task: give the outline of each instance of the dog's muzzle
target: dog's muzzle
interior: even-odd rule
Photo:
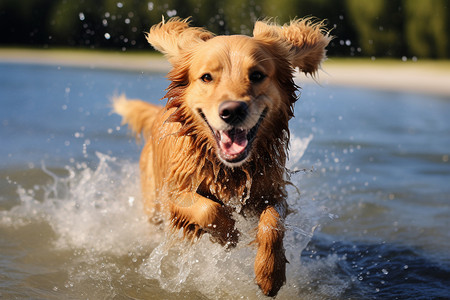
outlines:
[[[224,130],[217,130],[210,125],[206,117],[200,109],[199,112],[202,117],[208,125],[212,132],[216,140],[218,148],[218,156],[224,163],[230,166],[237,166],[243,163],[250,155],[253,142],[255,139],[260,125],[267,113],[267,107],[259,117],[258,121],[255,126],[250,129],[243,128],[242,125],[247,117],[249,117],[249,112],[247,104],[245,102],[237,101],[226,101],[219,106],[219,115],[222,120],[229,125],[230,129]]]

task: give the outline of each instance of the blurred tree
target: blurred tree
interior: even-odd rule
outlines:
[[[92,27],[92,23],[98,19],[98,14],[92,10],[92,7],[83,2],[63,0],[56,0],[54,4],[48,20],[49,32],[52,37],[52,42],[57,44],[73,46],[83,45],[87,46],[91,46],[91,36],[95,36],[96,31],[89,29]]]
[[[2,28],[2,38],[0,43],[13,44],[33,44],[35,43],[46,44],[49,38],[46,23],[49,16],[49,12],[53,4],[54,0],[29,0],[25,1],[9,0],[0,0],[0,28]]]
[[[192,13],[192,18],[194,25],[199,26],[205,26],[211,31],[217,34],[222,34],[226,32],[228,27],[225,18],[225,13],[224,9],[226,0],[211,1],[207,0],[188,0],[191,4],[193,8]]]
[[[205,27],[217,34],[251,34],[255,21],[269,17],[282,24],[293,18],[308,16],[326,20],[326,26],[334,37],[328,49],[329,56],[396,56],[413,55],[421,57],[446,58],[450,57],[450,43],[448,34],[450,27],[449,0],[276,0],[117,0],[80,1],[64,0],[0,0],[0,24],[3,34],[0,45],[75,46],[96,48],[101,47],[126,50],[131,49],[151,49],[145,39],[144,32],[148,31],[150,26],[161,21],[162,15],[166,18],[177,16],[184,18],[192,16],[192,25]]]
[[[405,54],[403,28],[403,21],[401,0],[373,0],[369,1],[353,0],[346,0],[348,14],[353,22],[353,26],[358,34],[358,40],[364,54],[374,56],[399,56]]]
[[[450,57],[449,36],[450,27],[449,14],[449,0],[430,0],[426,1],[416,0],[404,0],[406,22],[405,23],[407,40],[410,54],[419,57],[444,58]]]
[[[224,12],[224,21],[227,26],[226,26],[224,34],[242,34],[251,35],[254,27],[254,22],[262,17],[261,12],[261,7],[259,1],[249,0],[228,0],[223,8]]]
[[[268,0],[262,0],[262,5],[263,13],[269,17],[274,18],[274,21],[283,24],[290,21],[289,20],[298,16],[302,16],[298,10],[298,5],[300,1],[296,0],[280,0],[276,1]]]
[[[128,48],[133,48],[137,45],[144,44],[145,40],[144,31],[148,31],[148,24],[144,27],[145,22],[143,20],[146,14],[150,15],[148,4],[141,1],[135,0],[123,0],[119,1],[115,0],[103,0],[103,10],[101,13],[101,27],[102,44],[110,46],[120,46],[124,50]]]

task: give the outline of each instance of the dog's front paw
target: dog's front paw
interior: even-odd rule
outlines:
[[[185,238],[193,239],[198,238],[205,232],[210,233],[212,240],[220,244],[229,248],[236,245],[238,238],[238,231],[234,228],[235,222],[230,213],[229,208],[225,207],[218,203],[204,197],[196,195],[196,200],[192,205],[184,207],[172,203],[170,207],[171,225],[174,231],[182,229]]]
[[[193,223],[188,219],[181,216],[172,216],[171,221],[172,230],[175,232],[176,231],[182,229],[184,238],[188,239],[189,240],[193,240],[196,238],[200,238],[205,232],[200,226],[194,223]]]
[[[264,294],[272,297],[276,295],[280,289],[284,284],[286,280],[285,269],[287,260],[284,253],[284,249],[281,249],[275,252],[270,249],[263,247],[259,247],[255,260],[254,271],[255,269],[255,278],[256,282],[259,286]]]
[[[256,281],[263,293],[269,296],[275,296],[286,281],[285,267],[287,262],[283,245],[284,230],[284,226],[282,222],[285,216],[284,210],[280,210],[273,206],[269,206],[261,213],[256,240],[258,247],[254,266]]]

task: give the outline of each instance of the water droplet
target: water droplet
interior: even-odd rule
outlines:
[[[128,200],[129,205],[130,207],[133,206],[135,199],[134,197],[130,196]]]
[[[173,17],[177,15],[177,12],[174,8],[173,10],[169,10],[168,9],[167,14],[169,17]]]
[[[387,275],[389,272],[385,269],[383,269],[381,270],[384,275]]]
[[[85,16],[83,12],[80,12],[79,14],[79,18],[82,22],[83,21],[85,20]]]
[[[111,37],[109,33],[105,33],[104,35],[105,39],[109,40],[110,38]]]
[[[118,8],[122,8],[123,7],[123,3],[119,2],[118,1],[117,6]]]

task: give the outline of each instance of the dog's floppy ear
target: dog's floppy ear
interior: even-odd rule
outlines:
[[[199,43],[206,41],[214,36],[212,33],[202,28],[194,27],[189,27],[189,19],[172,18],[167,21],[163,21],[151,27],[150,31],[146,34],[147,40],[154,48],[164,54],[172,65],[177,61],[183,51],[187,50]]]
[[[308,18],[305,19],[294,20],[287,24],[280,26],[264,21],[260,21],[256,22],[253,34],[255,38],[268,42],[280,44],[288,48],[289,55],[288,59],[293,67],[297,67],[303,72],[307,74],[315,75],[319,68],[321,63],[326,58],[326,47],[332,38],[324,30],[323,23],[314,23]]]

